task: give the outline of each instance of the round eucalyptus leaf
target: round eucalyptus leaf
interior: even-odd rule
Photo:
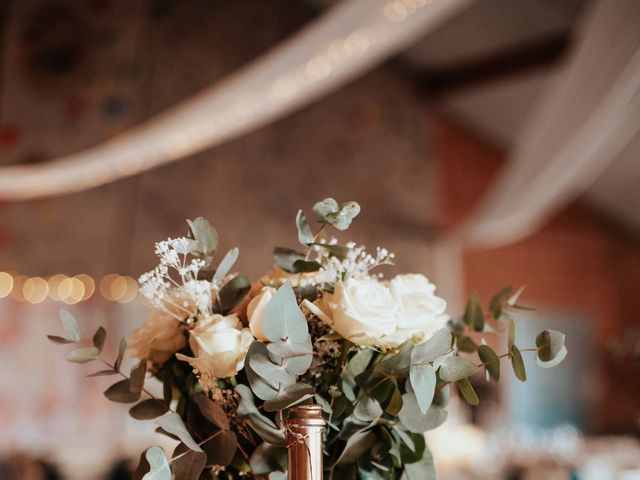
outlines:
[[[466,359],[457,355],[453,355],[446,358],[443,364],[440,366],[439,373],[441,379],[447,382],[453,382],[470,376],[478,370],[478,366]]]

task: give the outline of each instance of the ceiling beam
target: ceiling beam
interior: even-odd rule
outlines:
[[[560,59],[571,41],[568,33],[564,32],[527,44],[511,47],[474,59],[441,68],[426,69],[418,75],[418,84],[431,96],[440,96],[456,90],[474,87],[552,65]]]

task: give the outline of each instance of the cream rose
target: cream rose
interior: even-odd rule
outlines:
[[[243,328],[237,315],[222,316],[217,314],[197,321],[195,328],[190,333],[189,344],[194,355],[197,360],[198,368],[202,369],[206,368],[210,377],[215,378],[226,378],[234,375],[243,368],[246,354],[250,345],[254,339],[248,328]]]
[[[145,322],[141,326],[134,330],[129,339],[129,352],[134,356],[141,359],[145,358],[152,364],[157,367],[161,366],[178,351],[182,349],[187,345],[187,341],[181,326],[181,322],[176,319],[168,313],[158,310],[152,310],[149,314]]]
[[[418,342],[424,341],[431,337],[436,331],[444,327],[448,320],[448,316],[444,314],[446,307],[446,301],[435,295],[436,286],[430,282],[426,277],[420,274],[403,274],[395,277],[391,280],[389,286],[393,296],[400,308],[397,313],[398,321],[398,328],[397,335]]]
[[[396,316],[398,309],[398,305],[387,286],[373,279],[358,280],[351,278],[343,282],[337,283],[333,294],[326,295],[323,303],[328,307],[333,329],[345,338],[357,344],[366,345],[385,346],[384,337],[392,334],[396,331],[398,321]]]
[[[276,291],[276,288],[266,286],[262,288],[259,294],[250,301],[247,307],[247,317],[251,332],[256,339],[262,341],[268,341],[263,330],[263,320],[265,311],[268,305]]]

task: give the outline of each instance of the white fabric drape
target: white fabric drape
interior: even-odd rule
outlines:
[[[601,0],[594,5],[577,37],[575,46],[556,81],[526,126],[501,176],[474,214],[472,214],[459,233],[461,242],[468,246],[483,248],[497,247],[518,241],[535,231],[553,213],[587,189],[640,133],[640,3],[636,0]]]
[[[36,166],[13,166],[0,168],[0,199],[22,200],[88,189],[174,161],[256,129],[310,103],[356,77],[407,46],[467,5],[471,0],[346,0],[331,9],[321,18],[236,74],[176,107],[136,128],[97,147]]]

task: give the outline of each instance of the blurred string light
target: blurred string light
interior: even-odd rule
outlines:
[[[96,290],[96,280],[87,274],[80,274],[73,276],[69,276],[62,274],[55,274],[46,279],[38,276],[31,277],[4,272],[0,272],[0,298],[9,297],[18,302],[27,302],[33,304],[41,303],[47,299],[71,304],[75,304],[92,298]],[[99,291],[104,299],[124,304],[132,301],[138,296],[138,284],[134,278],[113,273],[105,276],[99,281]]]
[[[148,170],[216,145],[261,127],[311,103],[364,73],[441,25],[474,0],[343,0],[330,9],[320,18],[241,70],[181,104],[105,143],[90,149],[38,165],[4,166],[0,168],[0,198],[16,200],[34,198],[88,189]]]

